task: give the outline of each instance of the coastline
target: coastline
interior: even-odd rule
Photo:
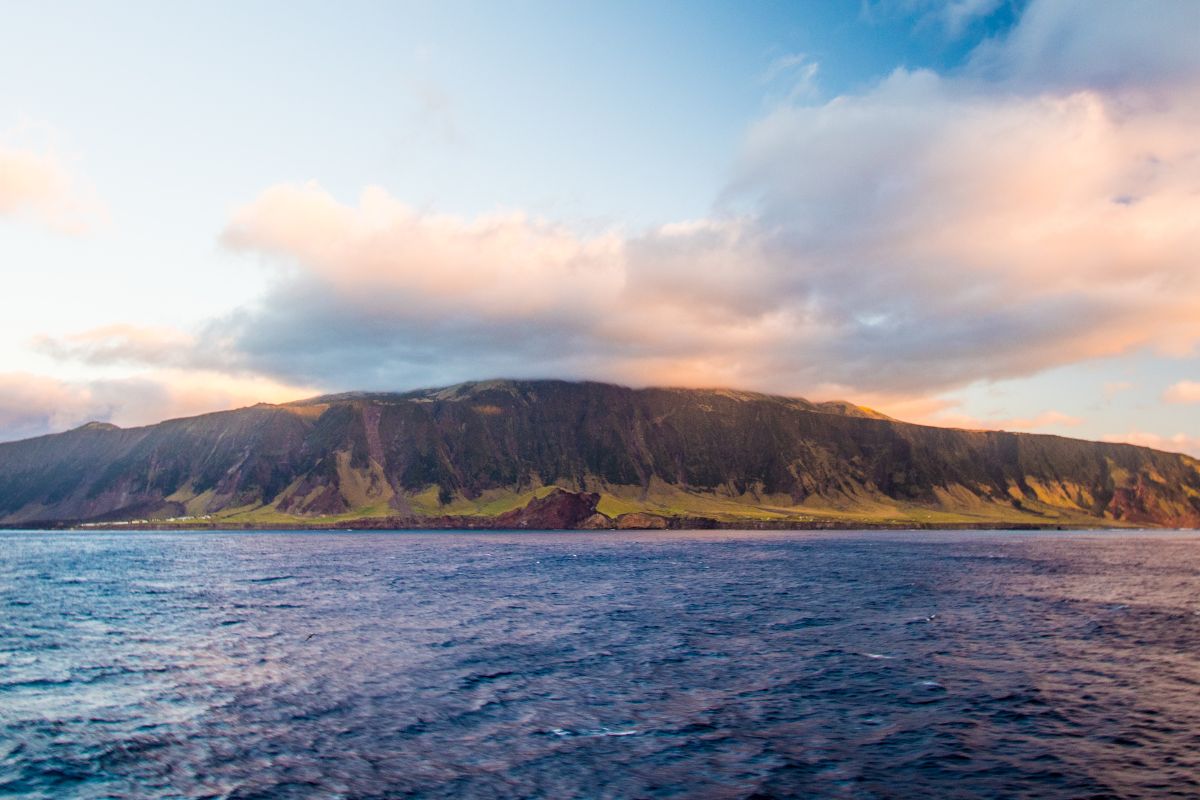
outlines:
[[[199,523],[171,523],[153,520],[129,522],[0,525],[1,530],[93,532],[133,531],[194,531],[340,531],[347,532],[398,531],[494,531],[517,532],[575,531],[586,532],[609,531],[664,531],[743,530],[766,531],[923,531],[952,530],[1003,531],[1136,530],[1148,528],[1156,530],[1178,530],[1172,527],[1130,526],[1077,523],[1049,523],[1044,524],[989,522],[935,523],[903,521],[891,523],[845,520],[794,521],[734,520],[688,517],[661,518],[666,523],[661,525],[561,526],[520,526],[502,525],[484,517],[448,517],[431,519],[393,518],[368,518],[350,521],[316,521],[291,524],[214,521]]]
[[[495,515],[464,514],[294,518],[279,520],[237,520],[226,517],[86,520],[49,520],[0,525],[0,529],[95,531],[201,531],[310,530],[314,531],[451,530],[531,531],[776,530],[1020,530],[1120,530],[1153,526],[1122,524],[1100,519],[994,520],[944,520],[888,519],[847,516],[838,519],[799,515],[772,519],[730,516],[719,518],[696,514],[662,514],[638,511],[611,516],[598,512],[600,494],[556,489],[547,495],[530,500],[525,506]]]

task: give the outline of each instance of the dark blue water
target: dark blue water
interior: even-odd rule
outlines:
[[[1182,534],[658,533],[650,534],[0,533],[0,795],[7,797],[348,797],[714,797],[1200,797],[1200,536]]]

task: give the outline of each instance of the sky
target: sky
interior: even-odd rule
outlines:
[[[719,386],[856,402],[920,424],[1026,431],[1144,444],[1200,456],[1200,7],[1194,0],[814,0],[810,2],[390,2],[32,3],[0,0],[0,393],[0,441],[62,431],[95,419],[124,425],[346,390],[402,390],[491,377],[593,379],[634,385]]]

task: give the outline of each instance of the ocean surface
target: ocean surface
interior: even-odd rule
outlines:
[[[776,532],[578,533],[37,533],[0,532],[0,796],[20,798],[509,798],[771,798],[1031,798],[1200,797],[1200,536],[1180,533]]]

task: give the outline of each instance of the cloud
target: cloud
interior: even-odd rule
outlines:
[[[313,388],[291,386],[263,378],[233,378],[223,374],[190,370],[165,370],[127,378],[81,381],[68,381],[26,373],[0,373],[0,441],[19,439],[66,430],[91,421],[109,422],[125,427],[151,424],[167,419],[250,405],[260,402],[285,402],[317,394]]]
[[[223,238],[230,247],[267,255],[280,270],[271,294],[216,327],[249,365],[293,380],[399,384],[514,372],[745,386],[791,392],[834,384],[852,393],[926,394],[1149,347],[1182,356],[1200,342],[1200,273],[1195,260],[1200,248],[1200,153],[1194,145],[1200,126],[1200,86],[1176,88],[1154,107],[1134,109],[1099,90],[1023,92],[973,79],[899,70],[870,90],[814,105],[781,104],[751,127],[720,213],[632,235],[615,232],[588,239],[545,221],[505,213],[472,220],[418,213],[379,188],[367,189],[357,205],[345,205],[314,184],[273,186],[235,215]]]
[[[186,367],[195,364],[195,337],[173,328],[136,326],[127,324],[113,324],[60,337],[41,335],[34,337],[32,344],[36,350],[59,360],[70,360],[93,365],[128,364],[167,366],[182,361]]]
[[[561,305],[564,293],[577,293],[595,303],[597,291],[611,295],[619,276],[611,237],[583,241],[566,230],[518,213],[489,215],[471,221],[418,213],[377,187],[364,190],[358,208],[342,205],[315,184],[274,186],[236,214],[223,235],[223,241],[233,249],[254,250],[280,256],[302,268],[305,274],[359,304],[396,292],[429,302],[408,312],[434,318],[459,308],[484,317],[517,318],[553,313]]]
[[[1083,419],[1055,410],[1048,410],[1033,417],[1025,418],[1012,418],[998,422],[995,427],[1001,429],[1033,431],[1057,426],[1076,427],[1083,423]]]
[[[1114,91],[1136,90],[1156,92],[1166,87],[1193,86],[1200,67],[1200,48],[1195,47],[1196,31],[1200,29],[1200,5],[1191,0],[1157,0],[1151,6],[1119,0],[1040,0],[1030,3],[1008,36],[982,44],[973,55],[972,68],[976,73],[1014,85],[1041,90],[1049,88],[1069,91],[1083,89]]]
[[[1143,446],[1165,451],[1185,453],[1200,459],[1200,437],[1180,433],[1170,436],[1134,431],[1123,434],[1108,434],[1103,437],[1103,441],[1126,443]]]
[[[418,213],[377,188],[367,190],[356,206],[343,205],[315,184],[274,186],[237,213],[222,239],[232,248],[261,253],[279,270],[274,288],[258,303],[211,325],[211,332],[226,342],[232,363],[292,380],[332,382],[344,386],[404,386],[494,375],[588,377],[640,383],[779,385],[780,352],[798,338],[814,338],[805,309],[791,306],[769,254],[751,223],[734,219],[676,223],[631,238],[612,233],[584,239],[554,224],[516,214],[498,214],[470,220]]]
[[[819,71],[819,63],[802,54],[793,53],[774,58],[763,74],[761,80],[764,84],[783,83],[787,86],[784,102],[794,102],[817,94],[816,78]]]
[[[76,386],[47,377],[20,373],[0,373],[0,439],[18,439],[69,428],[93,419],[105,420],[113,410],[86,387]]]
[[[1047,410],[1030,417],[995,417],[981,418],[955,411],[953,402],[942,400],[941,402],[904,404],[909,413],[900,413],[899,417],[908,421],[939,427],[961,428],[971,430],[1001,430],[1027,432],[1042,431],[1049,428],[1078,427],[1084,423],[1084,419],[1055,410]]]
[[[1103,387],[1104,395],[1107,400],[1117,395],[1133,388],[1133,383],[1129,381],[1115,381],[1111,382],[1106,382]]]
[[[345,206],[314,184],[274,186],[236,214],[222,238],[229,247],[265,254],[284,266],[274,287],[261,302],[213,324],[210,336],[228,340],[234,354],[252,369],[351,385],[402,382],[424,374],[431,380],[472,376],[483,364],[502,370],[557,369],[601,344],[594,335],[610,309],[617,311],[623,279],[619,241],[609,236],[584,240],[557,226],[517,214],[496,214],[472,220],[418,213],[377,187],[365,190],[357,206]]]
[[[1081,6],[1038,0],[1008,35],[981,47],[964,70],[953,75],[899,69],[870,88],[817,103],[780,102],[750,127],[728,186],[708,217],[641,231],[582,236],[550,221],[506,211],[471,219],[420,212],[378,186],[348,204],[313,183],[273,185],[235,211],[221,239],[229,249],[259,256],[274,278],[264,296],[164,349],[125,331],[42,344],[44,351],[79,360],[213,368],[219,362],[230,373],[267,375],[285,384],[356,388],[395,388],[501,375],[583,377],[642,384],[729,385],[775,391],[902,401],[1146,347],[1177,356],[1193,352],[1200,341],[1200,147],[1200,67],[1194,58],[1189,5],[1165,2],[1163,15],[1142,13],[1135,22],[1119,3]],[[1011,428],[1072,423],[1042,415]],[[1062,41],[1071,57],[1056,60],[1051,41]],[[1154,55],[1141,54],[1149,36],[1159,45]]]
[[[1181,381],[1168,388],[1164,394],[1163,399],[1166,403],[1185,404],[1200,403],[1200,382],[1190,381]]]
[[[754,125],[727,202],[751,207],[761,249],[773,254],[778,296],[810,310],[830,336],[804,348],[843,382],[861,388],[940,388],[1035,373],[1045,368],[1149,345],[1174,353],[1188,352],[1200,336],[1200,320],[1192,311],[1200,300],[1200,273],[1195,263],[1200,231],[1191,221],[1200,210],[1200,162],[1192,137],[1200,128],[1191,98],[1130,117],[1113,109],[1101,93],[1016,95],[981,89],[926,72],[898,71],[871,91],[820,105],[781,107]],[[1114,198],[1138,198],[1129,205]]]
[[[891,17],[916,18],[918,27],[935,26],[952,39],[958,39],[975,23],[992,15],[1006,4],[1006,0],[862,0],[860,17],[868,22]]]
[[[91,191],[74,178],[53,152],[18,148],[0,144],[0,216],[30,216],[56,231],[71,234],[86,232],[104,213]]]
[[[1002,0],[949,0],[941,10],[941,17],[947,31],[952,37],[958,37],[972,24],[979,19],[989,16],[1001,6]]]
[[[427,78],[410,81],[410,91],[413,105],[412,122],[408,139],[417,139],[419,134],[428,134],[439,143],[447,145],[460,145],[463,140],[454,105],[449,94],[436,82]]]

